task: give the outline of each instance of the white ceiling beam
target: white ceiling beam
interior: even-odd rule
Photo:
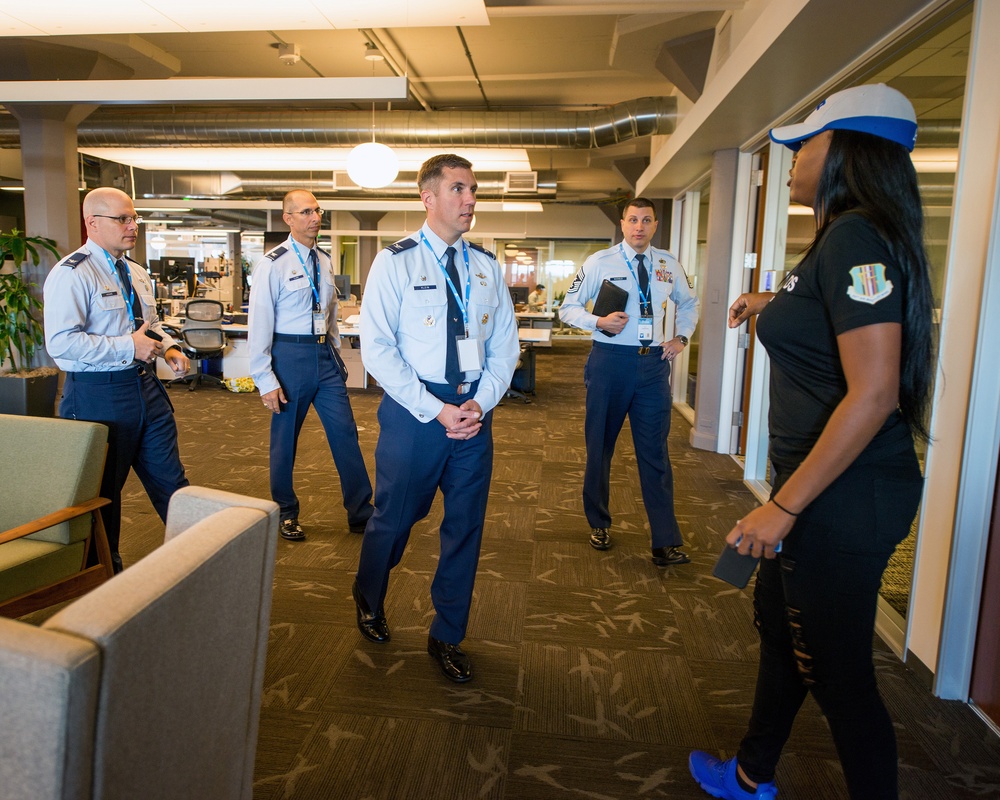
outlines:
[[[747,0],[655,0],[651,2],[644,0],[633,1],[629,0],[611,5],[605,0],[577,0],[567,3],[560,0],[553,0],[553,2],[534,2],[529,5],[493,6],[488,9],[490,18],[549,17],[562,16],[614,16],[636,14],[690,14],[704,12],[731,11],[743,9]]]
[[[367,78],[256,78],[240,79],[218,78],[149,80],[7,81],[0,82],[0,103],[140,104],[144,105],[183,102],[247,102],[251,103],[296,100],[310,101],[379,100],[406,100],[408,91],[407,77]]]

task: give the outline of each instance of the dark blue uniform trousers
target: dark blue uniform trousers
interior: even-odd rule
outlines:
[[[585,367],[584,382],[587,389],[585,431],[587,458],[583,490],[583,504],[588,523],[594,528],[609,528],[613,519],[609,510],[610,468],[618,436],[628,414],[638,464],[641,492],[649,523],[653,548],[682,545],[682,538],[674,510],[673,476],[667,448],[672,402],[669,380],[670,364],[661,358],[662,347],[651,348],[648,354],[640,356],[638,347],[595,342]]]
[[[177,430],[172,407],[165,389],[150,368],[134,366],[122,371],[90,373],[67,373],[59,412],[61,417],[103,423],[109,427],[109,446],[100,495],[113,501],[101,509],[111,552],[118,555],[121,525],[121,493],[130,469],[134,469],[160,518],[165,521],[169,500],[173,493],[189,483],[179,457]]]
[[[390,570],[400,562],[413,525],[427,515],[439,486],[444,498],[444,515],[440,530],[440,557],[430,593],[437,614],[430,625],[430,635],[442,641],[458,645],[465,637],[479,556],[493,461],[492,412],[485,414],[479,434],[468,440],[447,439],[445,428],[436,420],[423,423],[385,394],[378,410],[381,432],[376,448],[376,510],[364,534],[357,577],[358,587],[371,609],[383,609]],[[428,384],[433,394],[445,402],[459,405],[475,393],[459,396],[448,385]]]
[[[364,524],[371,515],[372,487],[360,448],[357,429],[345,383],[334,361],[328,344],[284,342],[274,341],[271,353],[274,372],[280,383],[287,401],[281,408],[281,413],[272,415],[270,433],[270,486],[272,498],[279,506],[281,520],[299,516],[299,502],[293,487],[293,474],[299,434],[310,406],[314,407],[324,428],[339,476],[349,525]]]

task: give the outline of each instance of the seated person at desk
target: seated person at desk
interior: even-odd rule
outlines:
[[[372,511],[372,488],[360,448],[357,429],[346,388],[346,368],[338,351],[340,340],[336,320],[338,308],[331,259],[316,246],[323,213],[312,193],[297,189],[284,196],[283,219],[292,231],[286,242],[265,254],[255,269],[249,304],[249,332],[250,370],[265,407],[272,412],[270,436],[270,483],[272,498],[280,506],[280,535],[287,540],[302,540],[306,536],[298,521],[299,503],[293,487],[293,472],[298,434],[311,404],[316,410],[325,431],[338,470],[350,532],[363,533]]]
[[[543,312],[546,301],[546,288],[544,284],[537,284],[534,290],[529,294],[528,301],[528,312]]]

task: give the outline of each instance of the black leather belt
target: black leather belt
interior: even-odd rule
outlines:
[[[107,372],[67,372],[68,376],[71,376],[74,381],[85,383],[114,383],[128,381],[134,381],[138,377],[148,374],[147,368],[143,365],[134,365],[123,370],[119,370]]]
[[[273,341],[286,343],[307,344],[324,344],[326,341],[326,334],[315,335],[315,334],[306,335],[275,333],[273,336]]]

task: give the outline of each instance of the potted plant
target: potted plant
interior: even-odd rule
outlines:
[[[59,256],[54,240],[44,237],[28,237],[15,228],[8,232],[0,232],[0,412],[44,416],[53,416],[58,380],[58,370],[53,367],[33,368],[33,357],[44,341],[41,313],[42,303],[32,292],[36,285],[27,281],[23,273],[24,262],[28,258],[34,263],[38,263],[39,249],[48,250],[57,260]]]

